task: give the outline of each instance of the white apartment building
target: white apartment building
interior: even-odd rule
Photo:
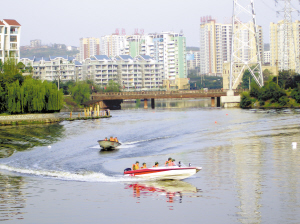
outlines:
[[[105,86],[108,84],[109,80],[112,80],[116,82],[119,82],[117,70],[118,67],[115,61],[110,58],[106,55],[94,55],[96,56],[92,56],[84,61],[82,65],[82,73],[83,79],[89,79],[93,80],[96,84],[103,86]]]
[[[33,69],[33,78],[50,81],[58,80],[62,81],[77,80],[83,80],[81,73],[81,63],[75,60],[75,58],[67,56],[50,56],[46,58],[38,58],[34,57],[26,58],[21,58],[21,62],[27,67],[31,66]]]
[[[41,40],[40,39],[36,39],[34,40],[30,40],[30,47],[34,48],[37,47],[41,47]]]
[[[21,26],[16,20],[10,19],[5,19],[1,21],[0,22],[0,60],[3,63],[6,57],[10,57],[15,58],[19,61],[20,53],[20,40]]]
[[[144,88],[149,89],[157,89],[162,87],[161,66],[159,63],[149,56],[145,55],[139,55],[134,58],[129,55],[120,55],[110,58],[106,55],[96,55],[85,60],[82,66],[82,76],[86,79],[92,79],[95,83],[104,87],[107,85],[110,80],[119,83],[123,90],[124,91],[140,90]]]
[[[270,64],[271,55],[270,51],[264,51],[264,63],[266,64]]]
[[[288,39],[289,44],[284,44],[285,42],[284,24],[284,20],[282,20],[277,23],[270,23],[270,66],[277,66],[279,70],[289,69],[294,70],[296,69],[295,58],[299,61],[300,37],[300,21],[296,20],[296,21],[292,23],[291,27],[293,31],[291,32],[291,29],[288,33],[288,36],[292,37],[292,33],[294,37],[294,45],[292,45],[293,39],[291,38]]]
[[[100,53],[100,38],[89,37],[87,38],[81,38],[80,41],[80,49],[79,47],[80,55],[80,61],[82,61],[88,58],[90,58],[90,56],[97,55],[101,54]]]
[[[223,72],[223,64],[230,61],[231,54],[232,30],[232,24],[224,24],[218,23],[213,19],[207,19],[203,20],[200,26],[200,74],[205,75],[213,75],[222,76]],[[244,59],[250,59],[257,60],[254,56],[256,53],[255,41],[250,43],[254,47],[240,49],[239,53],[239,57],[244,57]],[[259,49],[261,58],[263,61],[263,46],[262,29],[259,25],[258,29],[259,33]],[[244,40],[249,40],[249,33],[246,29],[239,36]],[[249,50],[250,48],[255,50]]]

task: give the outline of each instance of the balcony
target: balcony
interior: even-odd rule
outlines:
[[[10,42],[17,42],[17,36],[10,36]]]

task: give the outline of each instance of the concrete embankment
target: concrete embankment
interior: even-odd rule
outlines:
[[[110,115],[100,116],[81,116],[81,113],[76,114],[66,113],[55,113],[51,114],[26,114],[12,115],[8,115],[0,116],[0,126],[7,125],[18,125],[33,124],[54,123],[55,123],[67,120],[70,121],[77,120],[98,119],[103,118],[107,118],[111,117]]]

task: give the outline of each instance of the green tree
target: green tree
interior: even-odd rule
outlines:
[[[269,80],[270,77],[272,73],[267,69],[266,68],[263,72],[263,79],[265,80]]]
[[[260,94],[261,94],[261,89],[254,80],[254,78],[251,83],[250,94],[251,97],[254,97],[258,99]]]
[[[111,79],[108,83],[108,84],[105,89],[105,92],[120,92],[120,85],[112,80]]]
[[[63,95],[62,91],[58,91],[55,85],[46,81],[42,82],[42,81],[30,78],[25,80],[21,87],[18,80],[12,83],[7,85],[7,89],[8,91],[6,99],[7,103],[6,107],[8,112],[12,114],[25,113],[53,112],[58,111],[62,108],[63,104]]]
[[[244,71],[241,84],[240,83],[240,88],[243,89],[249,89],[250,84],[252,80],[252,77],[250,72],[248,69]]]
[[[264,101],[271,100],[271,102],[278,102],[279,100],[282,96],[286,96],[286,94],[284,90],[280,88],[277,84],[271,81],[271,82],[264,83],[266,84],[261,88],[261,93],[259,96],[259,100],[262,101],[260,100]]]
[[[88,84],[85,82],[77,82],[76,85],[71,88],[71,94],[73,98],[77,104],[82,104],[84,102],[88,101],[90,98],[90,89],[89,84]]]
[[[293,89],[290,96],[294,99],[295,99],[297,103],[300,103],[300,84],[298,84],[297,88]]]

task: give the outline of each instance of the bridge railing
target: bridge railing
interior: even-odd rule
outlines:
[[[204,89],[205,90],[201,89],[202,90],[186,90],[168,91],[143,91],[125,92],[113,92],[97,93],[92,95],[98,95],[98,96],[102,95],[109,96],[122,96],[141,95],[166,95],[185,94],[194,94],[205,93],[209,94],[214,93],[226,93],[227,91],[228,90],[218,89],[208,89],[210,90]],[[249,90],[234,90],[235,93],[240,93]]]

